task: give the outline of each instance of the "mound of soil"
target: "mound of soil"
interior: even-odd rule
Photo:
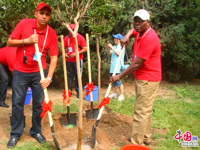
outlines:
[[[114,147],[118,147],[119,148],[123,146],[131,143],[127,141],[127,137],[129,137],[131,133],[132,124],[133,118],[132,116],[127,116],[123,114],[117,114],[113,112],[107,107],[105,107],[103,114],[99,123],[97,127],[96,136],[96,144],[93,150],[109,150]],[[78,137],[78,113],[77,116],[77,126],[67,129],[63,128],[61,121],[61,113],[54,113],[53,116],[53,120],[55,132],[55,136],[62,150],[72,150],[76,149]],[[8,88],[6,103],[11,107],[5,108],[0,107],[0,149],[7,149],[7,143],[10,138],[10,133],[11,129],[10,124],[10,116],[12,108],[12,102],[11,98],[12,94],[11,87]],[[88,106],[87,102],[83,102],[83,115],[82,126],[83,124],[82,133],[82,150],[88,150],[92,149],[91,146],[91,140],[92,128],[95,123],[96,119],[92,119],[87,121],[85,113],[85,109],[86,111]],[[26,142],[33,141],[37,146],[38,142],[30,136],[29,131],[32,125],[32,107],[30,103],[29,105],[25,105],[24,109],[24,113],[26,117],[26,126],[25,124],[24,132],[17,145],[21,145]],[[48,93],[52,100],[54,105],[62,105],[62,89],[56,88],[48,88]],[[48,117],[42,124],[42,133],[45,137],[47,141],[51,143],[53,149],[56,149],[53,140],[49,124]],[[134,94],[134,83],[127,83],[124,87],[125,94],[130,96],[130,95]],[[161,83],[161,85],[159,89],[159,93],[163,94],[167,90],[161,86],[165,86],[165,83]],[[101,95],[102,97],[106,94],[107,87],[101,89]],[[72,95],[71,99],[76,99],[78,103],[78,100],[76,97],[76,93],[72,91]],[[152,133],[162,132],[152,129]],[[153,140],[150,147],[154,147],[154,142]],[[168,131],[162,131],[163,135]],[[97,109],[97,105],[93,107]]]

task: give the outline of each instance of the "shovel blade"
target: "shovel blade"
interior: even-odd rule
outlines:
[[[62,126],[66,129],[71,128],[76,126],[76,113],[70,113],[70,115],[67,114],[69,113],[65,114],[61,114],[61,122]],[[70,116],[70,118],[67,117]],[[67,122],[66,120],[67,118]]]
[[[99,109],[91,109],[84,111],[86,112],[86,116],[87,120],[90,119],[96,119],[99,113]]]
[[[96,125],[93,125],[92,132],[92,137],[91,144],[92,148],[94,148],[96,140]]]
[[[57,149],[60,150],[61,149],[58,142],[55,137],[56,136],[52,135],[54,143],[55,144]]]
[[[57,149],[60,150],[61,149],[58,142],[55,137],[54,128],[52,124],[51,129],[52,135],[54,143],[55,144]]]

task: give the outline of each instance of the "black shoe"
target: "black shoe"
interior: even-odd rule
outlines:
[[[128,140],[130,143],[131,141],[131,137],[128,137],[127,141]]]
[[[17,143],[20,138],[18,137],[11,137],[8,143],[7,142],[7,147],[10,148],[14,148],[15,147]]]
[[[4,107],[8,108],[9,107],[6,103],[5,105],[5,102],[1,102],[3,103],[0,103],[0,107]]]
[[[146,145],[150,145],[152,143],[150,142],[142,142]]]
[[[45,137],[40,133],[38,133],[34,135],[30,135],[33,137],[40,143],[45,143],[46,141]]]
[[[144,142],[146,141],[142,142],[146,145],[150,145],[152,143],[150,142]],[[131,137],[128,137],[127,141],[128,140],[130,143],[131,141]]]
[[[79,92],[77,92],[77,98],[79,98]]]

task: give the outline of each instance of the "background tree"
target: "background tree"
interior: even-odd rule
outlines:
[[[101,62],[100,47],[99,42],[101,41],[102,43],[100,44],[105,45],[106,41],[107,40],[103,39],[102,34],[107,34],[112,30],[114,25],[118,23],[120,21],[120,17],[122,12],[123,5],[123,1],[121,2],[114,1],[110,0],[95,0],[93,4],[90,8],[87,13],[87,17],[86,24],[88,25],[89,29],[91,32],[91,40],[94,36],[96,43],[96,45],[97,59],[92,58],[93,64],[93,73],[96,68],[95,63],[96,65],[95,60],[97,62],[98,60],[98,102],[100,105],[101,99],[100,101],[101,85]],[[105,57],[104,60],[102,61],[105,61]],[[108,65],[107,62],[106,65]]]
[[[34,17],[34,13],[33,12],[35,9],[36,2],[32,0],[27,0],[25,4],[25,0],[20,1],[16,0],[1,0],[0,3],[0,23],[1,21],[0,28],[0,47],[5,47],[9,36],[18,22],[22,19],[25,18],[29,18]],[[33,11],[28,11],[28,10],[32,10]]]
[[[93,2],[94,0],[91,1],[89,0],[86,2],[83,0],[81,1],[77,0],[73,1],[73,0],[71,2],[69,1],[62,0],[60,4],[58,1],[59,0],[56,0],[57,4],[57,9],[56,13],[60,22],[63,26],[67,28],[70,33],[75,40],[76,61],[77,69],[77,74],[78,78],[79,90],[82,91],[78,93],[80,93],[79,102],[79,115],[78,128],[79,126],[78,133],[78,137],[77,150],[81,150],[82,138],[82,103],[83,99],[82,90],[82,83],[80,69],[80,63],[78,51],[78,44],[76,35],[79,28],[79,25],[81,21],[87,10]],[[74,28],[73,32],[69,26],[72,22],[72,20],[75,24],[75,30]],[[61,13],[60,6],[60,5],[64,5],[66,13]],[[65,18],[67,19],[66,23],[63,18]]]
[[[110,31],[102,33],[99,37],[99,43],[100,55],[102,59],[101,76],[108,75],[110,61],[107,54],[105,41],[112,41],[111,33],[120,33],[124,36],[133,26],[133,16],[135,11],[142,8],[146,9],[150,12],[151,18],[151,25],[159,35],[162,47],[162,58],[163,78],[177,81],[186,78],[200,78],[200,54],[199,50],[200,46],[200,27],[199,29],[200,20],[199,16],[200,12],[200,1],[180,0],[125,0],[121,1],[117,0],[109,0],[114,4],[118,2],[123,9],[120,18]],[[34,18],[34,11],[37,5],[42,0],[0,0],[0,47],[6,46],[7,40],[17,23],[24,18]],[[95,79],[98,76],[97,71],[98,66],[96,54],[96,45],[95,34],[90,30],[87,17],[83,17],[79,27],[79,33],[85,36],[85,33],[89,33],[90,37],[91,57],[95,59],[90,61],[95,64],[96,68],[92,66],[92,74]],[[66,35],[70,32],[65,27],[60,24],[55,11],[57,9],[56,2],[52,0],[43,0],[46,2],[53,8],[52,17],[49,23],[51,27],[55,30],[58,35]],[[54,80],[62,77],[62,57],[59,57],[57,68],[54,76]],[[63,1],[60,1],[60,9],[64,22],[68,21]],[[132,48],[134,41],[132,39],[126,50],[131,61],[132,55]],[[101,84],[108,80],[108,76],[101,78]],[[66,3],[69,7],[72,1],[66,0]],[[83,77],[87,76],[87,72],[83,72]],[[87,11],[87,16],[93,9]],[[117,10],[116,6],[112,9]],[[85,62],[84,67],[88,66]],[[72,14],[75,14],[75,8]],[[104,19],[107,19],[106,13]],[[100,0],[96,1],[100,3]]]
[[[168,77],[171,81],[178,81],[182,78],[189,78],[194,79],[200,72],[200,50],[199,52],[200,46],[200,16],[199,18],[200,10],[200,1],[180,0],[155,0],[150,2],[150,5],[152,13],[152,22],[156,28],[161,40],[162,50],[162,62],[164,77]]]

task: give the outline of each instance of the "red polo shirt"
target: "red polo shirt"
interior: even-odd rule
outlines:
[[[161,80],[162,79],[161,60],[161,48],[160,41],[158,36],[155,32],[150,26],[148,32],[148,28],[142,36],[138,36],[139,33],[134,29],[133,31],[133,35],[136,37],[134,45],[134,50],[133,54],[132,61],[134,61],[135,55],[140,58],[144,59],[145,61],[143,65],[137,70],[134,73],[136,79],[151,81],[155,81],[156,82]]]
[[[72,38],[69,38],[68,35],[64,38],[64,47],[67,48],[67,54],[68,52],[70,56],[71,53],[75,53],[75,44],[73,42]],[[87,45],[86,41],[84,37],[78,33],[77,33],[78,49],[78,51],[81,51],[81,48],[86,47],[87,47]],[[71,57],[73,58],[67,58],[66,61],[71,62],[76,62],[76,57]],[[84,56],[82,55],[84,54],[80,54],[79,57],[80,60],[82,60]]]
[[[14,70],[14,66],[16,55],[16,53],[17,47],[3,47],[5,48],[1,48],[0,51],[0,63],[5,66],[8,66],[8,68],[11,72],[12,71]]]
[[[36,32],[39,36],[38,40],[39,40],[38,44],[40,53],[42,51],[41,61],[42,63],[43,69],[46,69],[47,65],[46,64],[46,56],[48,50],[51,57],[52,56],[58,55],[58,49],[57,36],[54,30],[48,25],[46,25],[50,27],[49,28],[45,45],[43,50],[42,52],[43,45],[45,38],[47,30],[47,27],[42,31],[39,30],[37,26],[36,19],[24,19],[19,22],[10,36],[13,39],[25,39],[29,38],[33,33],[34,35],[34,29],[36,29]],[[34,60],[33,59],[35,53],[35,49],[34,44],[29,44],[25,45],[25,54],[27,57],[27,62],[25,65],[23,62],[24,55],[24,51],[23,46],[18,47],[16,55],[17,55],[16,62],[14,66],[15,69],[19,71],[27,73],[38,72],[39,70],[38,62]]]

